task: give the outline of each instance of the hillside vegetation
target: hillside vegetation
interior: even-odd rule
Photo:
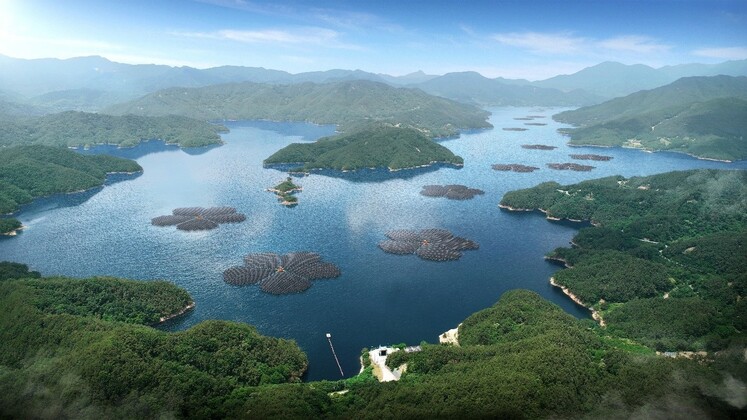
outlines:
[[[206,321],[182,332],[168,333],[143,325],[183,309],[192,300],[184,290],[165,282],[137,282],[112,278],[68,279],[63,278],[11,279],[0,280],[0,304],[4,309],[0,319],[0,413],[4,417],[93,417],[98,418],[223,417],[235,396],[234,392],[262,385],[297,381],[306,369],[307,359],[294,342],[262,336],[251,326],[225,321]]]
[[[555,273],[555,282],[566,287],[583,302],[599,311],[607,325],[607,331],[620,337],[630,338],[660,351],[697,350],[720,350],[734,343],[747,343],[747,259],[747,173],[740,171],[697,170],[631,178],[611,177],[564,186],[550,181],[533,188],[506,193],[500,204],[514,208],[542,209],[551,217],[594,221],[597,226],[581,230],[573,240],[574,248],[558,248],[549,255],[572,267]]]
[[[393,170],[429,165],[437,162],[463,165],[463,159],[415,129],[380,126],[376,126],[345,134],[323,138],[313,143],[296,143],[289,145],[275,153],[264,161],[265,165],[282,164],[304,164],[298,170],[325,169],[352,170],[367,168],[384,167]]]
[[[0,148],[0,214],[13,212],[22,204],[27,203],[35,198],[52,194],[79,191],[103,185],[107,173],[120,172],[132,173],[143,170],[135,161],[104,155],[85,156],[63,148],[44,146],[17,146],[7,148]],[[5,224],[11,224],[13,219],[0,219]],[[3,232],[14,230],[6,228]]]
[[[432,96],[416,89],[395,88],[381,83],[358,80],[354,81],[323,84],[306,83],[291,85],[275,85],[251,83],[239,83],[218,85],[199,88],[173,88],[159,91],[130,102],[110,107],[105,111],[117,115],[130,114],[152,116],[175,114],[203,120],[236,119],[267,119],[279,121],[306,121],[321,124],[338,124],[342,132],[363,122],[382,122],[420,129],[432,137],[454,136],[460,129],[492,127],[486,120],[490,113],[475,107]]]
[[[423,350],[416,353],[394,352],[386,362],[394,368],[406,362],[407,370],[398,383],[378,383],[369,372],[346,380],[297,383],[307,366],[307,359],[294,342],[262,336],[250,325],[223,321],[206,321],[181,332],[163,332],[141,324],[174,312],[192,301],[186,292],[167,282],[140,282],[108,278],[77,279],[41,278],[22,264],[0,272],[0,303],[5,310],[0,315],[0,414],[7,417],[186,418],[408,418],[499,417],[520,418],[594,416],[627,416],[649,412],[672,415],[672,408],[700,416],[734,416],[742,406],[731,390],[747,379],[741,352],[729,351],[698,361],[658,357],[624,341],[613,339],[531,292],[518,290],[505,293],[496,304],[467,318],[459,329],[460,347],[422,344]]]
[[[144,140],[158,139],[170,144],[178,144],[183,147],[194,147],[222,143],[219,132],[228,131],[225,127],[185,117],[171,115],[155,117],[148,117],[131,115],[117,116],[70,111],[33,118],[9,118],[0,123],[0,146],[35,144],[53,146],[91,146],[99,144],[112,144],[124,147],[132,147]]]
[[[570,144],[585,145],[618,146],[636,147],[651,150],[669,150],[688,153],[700,157],[727,160],[741,160],[747,157],[747,77],[716,76],[683,78],[669,85],[651,90],[639,92],[597,105],[556,114],[553,118],[561,122],[577,125],[578,128],[564,130],[571,138]]]

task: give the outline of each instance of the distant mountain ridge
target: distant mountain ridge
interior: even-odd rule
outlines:
[[[507,83],[505,79],[489,79],[476,72],[461,72],[457,73],[449,73],[409,87],[416,87],[430,94],[468,103],[491,106],[570,106],[587,105],[601,102],[604,98],[578,89],[565,92],[558,89],[538,87],[531,84],[523,84]]]
[[[260,67],[222,66],[204,69],[147,64],[134,65],[118,63],[96,56],[65,59],[18,59],[0,55],[0,91],[7,91],[19,96],[13,101],[23,105],[39,106],[51,112],[68,110],[97,111],[107,106],[133,99],[155,91],[173,87],[201,87],[218,84],[245,82],[280,84],[323,83],[358,80],[376,81],[394,86],[416,87],[433,94],[478,105],[558,105],[585,105],[670,83],[681,77],[718,75],[747,76],[747,60],[731,61],[718,64],[686,64],[655,69],[644,65],[628,65],[610,62],[602,63],[569,75],[562,75],[534,82],[523,79],[488,78],[473,72],[461,72],[442,75],[430,75],[420,71],[401,76],[393,76],[357,70],[336,69],[292,74],[288,72]]]
[[[173,114],[204,120],[237,119],[268,119],[278,121],[307,121],[322,124],[338,124],[341,131],[350,130],[362,124],[376,122],[415,128],[431,137],[442,137],[458,134],[460,129],[486,128],[492,127],[486,120],[490,113],[473,106],[429,95],[418,89],[396,88],[379,82],[357,80],[325,84],[307,83],[289,85],[275,85],[246,82],[211,86],[199,88],[172,88],[159,91],[130,102],[110,107],[104,111],[117,115],[130,114],[148,116],[163,116]]]
[[[682,78],[668,85],[618,98],[596,105],[556,114],[553,119],[579,127],[565,130],[571,136],[571,144],[636,147],[651,150],[668,150],[684,152],[701,157],[725,160],[747,160],[747,77],[713,76]]]
[[[667,66],[657,69],[641,64],[627,65],[616,62],[604,62],[569,75],[561,75],[532,83],[537,86],[558,89],[564,91],[578,89],[607,98],[613,98],[627,95],[642,90],[651,89],[669,84],[682,77],[727,75],[732,76],[747,76],[747,60],[739,60],[710,65],[706,64],[686,64],[674,66]]]

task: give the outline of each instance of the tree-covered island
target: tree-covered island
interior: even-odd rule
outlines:
[[[305,171],[317,169],[355,170],[367,168],[387,168],[391,171],[425,166],[437,163],[443,163],[458,166],[463,165],[463,159],[415,129],[380,125],[374,125],[351,133],[322,138],[313,143],[294,143],[273,154],[264,161],[264,165],[299,164],[298,170]]]
[[[286,180],[267,190],[276,194],[281,205],[288,207],[294,206],[298,204],[298,199],[294,194],[303,190],[301,186],[294,184],[292,177],[287,177]]]

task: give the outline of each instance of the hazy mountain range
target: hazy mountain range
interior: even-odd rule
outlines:
[[[605,62],[570,75],[561,75],[539,81],[518,79],[488,78],[474,72],[450,73],[438,76],[417,72],[402,76],[393,76],[362,71],[337,69],[296,74],[258,67],[224,66],[205,69],[159,65],[132,65],[113,62],[98,56],[64,59],[18,59],[0,55],[0,103],[5,113],[14,112],[9,103],[14,102],[21,113],[32,111],[38,113],[72,110],[97,111],[109,105],[137,98],[146,94],[172,87],[200,87],[217,84],[243,82],[282,84],[295,84],[307,82],[326,83],[353,80],[370,80],[397,86],[417,88],[431,94],[478,105],[510,105],[575,106],[599,103],[603,100],[665,85],[681,77],[718,75],[747,76],[747,60],[731,61],[713,65],[691,64],[654,68],[643,65],[628,65],[611,62]]]

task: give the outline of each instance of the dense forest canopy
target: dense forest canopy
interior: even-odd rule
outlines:
[[[747,232],[747,173],[740,171],[695,170],[631,178],[611,177],[565,186],[554,183],[545,183],[533,188],[506,193],[501,203],[512,208],[541,209],[550,217],[591,220],[599,226],[581,230],[573,240],[574,248],[558,248],[550,254],[551,258],[561,260],[571,267],[554,274],[557,283],[566,287],[584,303],[595,308],[602,316],[610,333],[635,340],[662,351],[691,350],[716,350],[747,341],[747,318],[745,262],[745,236]]]
[[[218,133],[227,130],[225,127],[185,117],[170,115],[155,117],[137,116],[133,115],[115,116],[81,112],[68,111],[34,118],[23,117],[7,118],[1,123],[3,128],[0,132],[0,146],[23,145],[40,145],[73,147],[82,146],[91,146],[99,144],[112,144],[124,147],[132,147],[145,140],[161,140],[169,144],[177,144],[183,147],[194,147],[222,143]]]

